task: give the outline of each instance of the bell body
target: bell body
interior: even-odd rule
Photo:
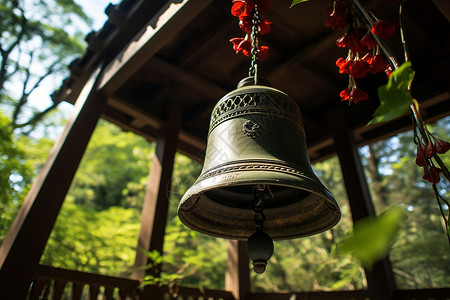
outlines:
[[[264,231],[274,239],[286,239],[306,236],[321,232],[334,226],[340,219],[339,207],[331,194],[313,173],[307,152],[303,125],[300,110],[294,100],[281,91],[262,85],[255,85],[247,78],[242,81],[237,89],[224,96],[216,105],[212,113],[204,164],[201,175],[183,197],[178,208],[178,214],[182,222],[192,229],[209,235],[234,239],[246,239],[255,232],[254,197],[253,191],[256,186],[267,185],[271,194],[263,200],[265,220]]]

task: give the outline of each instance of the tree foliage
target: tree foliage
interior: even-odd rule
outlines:
[[[406,132],[387,140],[377,142],[362,149],[362,156],[371,191],[376,208],[380,213],[390,206],[402,207],[405,212],[399,235],[394,241],[390,255],[396,277],[398,288],[427,288],[449,286],[450,264],[449,247],[446,237],[446,233],[435,197],[430,183],[422,178],[423,172],[415,163],[416,151],[416,146],[413,142],[413,132]],[[450,129],[447,117],[429,128],[439,137],[448,140]],[[441,192],[447,199],[450,195],[450,186],[448,181],[442,180],[438,185]],[[450,162],[450,157],[447,155],[442,158],[447,166]],[[448,215],[449,207],[441,207]]]
[[[118,127],[112,124],[101,120],[93,135],[64,204],[41,259],[41,263],[70,269],[119,276],[128,276],[131,272],[131,268],[134,262],[137,239],[140,226],[140,215],[145,187],[145,180],[148,174],[149,166],[154,147],[142,138],[131,133],[124,132]],[[142,191],[130,190],[130,186],[134,187],[138,186],[142,187]],[[140,196],[137,202],[134,192]]]
[[[111,207],[99,212],[91,208],[75,204],[71,201],[67,201],[64,205],[47,245],[40,263],[74,270],[120,276],[129,276],[135,255],[135,246],[140,225],[138,213],[134,210],[120,207]]]
[[[33,172],[30,162],[26,161],[26,152],[24,148],[14,140],[12,129],[9,125],[11,120],[7,117],[3,116],[0,111],[0,217],[0,243],[2,242],[19,208],[23,201],[30,184]]]
[[[122,132],[120,128],[110,123],[101,120],[95,131],[93,138],[89,142],[86,153],[83,158],[68,198],[73,199],[74,203],[100,210],[106,209],[112,206],[119,206],[127,208],[134,207],[140,211],[142,206],[147,177],[149,172],[149,167],[154,149],[154,145],[130,132]]]
[[[58,78],[67,73],[66,67],[76,56],[80,55],[84,48],[82,34],[78,29],[76,22],[83,24],[91,22],[81,8],[74,0],[0,0],[0,104],[6,106],[11,115],[11,123],[14,128],[21,128],[28,127],[26,132],[30,131],[46,114],[54,109],[60,103],[52,102],[47,108],[39,109],[28,107],[31,94],[43,86],[57,88],[50,80]],[[53,80],[58,83],[61,80]]]
[[[102,121],[96,129],[47,245],[40,263],[77,270],[119,276],[129,276],[134,261],[143,199],[154,146],[143,139]],[[406,213],[402,228],[393,245],[390,254],[399,288],[425,288],[446,286],[450,272],[448,265],[448,247],[439,213],[428,184],[420,178],[422,173],[414,164],[415,146],[410,142],[411,134],[407,133],[371,145],[361,150],[363,161],[378,213],[382,212],[392,205],[403,207]],[[338,254],[335,247],[345,239],[352,226],[350,213],[338,161],[336,157],[314,165],[315,172],[336,197],[343,215],[339,224],[330,230],[312,237],[275,242],[275,254],[269,262],[266,273],[260,275],[251,272],[251,284],[254,291],[276,292],[361,289],[366,287],[364,272],[355,256]],[[201,170],[201,165],[177,153],[171,186],[167,188],[169,196],[169,212],[163,253],[148,253],[154,262],[163,264],[161,279],[149,278],[150,282],[168,283],[174,293],[179,285],[187,286],[224,289],[227,255],[226,240],[207,236],[188,229],[178,220],[177,207],[183,194],[196,179]],[[41,159],[48,150],[48,142],[44,141],[41,154],[38,147],[26,147],[34,150],[29,155],[31,165],[39,167]],[[441,124],[432,128],[440,133],[449,129]],[[21,145],[29,145],[38,143],[21,138]],[[444,191],[449,187],[441,186]]]

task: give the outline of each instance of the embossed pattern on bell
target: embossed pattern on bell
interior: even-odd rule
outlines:
[[[241,88],[238,93],[235,91],[228,94],[217,103],[213,110],[210,123],[209,134],[221,123],[233,118],[242,117],[246,115],[265,115],[271,118],[279,117],[286,118],[290,120],[303,129],[303,124],[301,118],[300,110],[297,104],[285,94],[272,88],[266,87],[264,89],[252,87]]]

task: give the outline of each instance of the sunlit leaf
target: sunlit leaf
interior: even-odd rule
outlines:
[[[307,0],[293,0],[290,7],[294,7],[292,6],[305,2],[309,1]]]
[[[389,250],[391,244],[400,226],[400,224],[403,218],[403,210],[397,207],[395,207],[388,210],[379,216],[366,218],[359,221],[354,224],[354,228],[352,234],[341,243],[338,247],[338,252],[351,254],[361,262],[364,267],[369,268],[376,262],[385,257]]]
[[[367,124],[369,125],[391,120],[404,114],[407,110],[412,100],[411,94],[408,89],[414,77],[415,72],[413,70],[410,62],[405,62],[396,70],[392,72],[387,84],[379,87],[378,90],[378,94],[380,102],[380,105],[373,115],[373,119]]]

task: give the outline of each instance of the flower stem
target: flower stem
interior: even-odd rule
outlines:
[[[350,0],[350,3],[354,9],[360,20],[363,21],[370,32],[377,42],[381,50],[385,56],[388,60],[393,69],[398,69],[398,63],[394,56],[390,50],[384,42],[375,35],[372,32],[373,23],[372,19],[369,14],[361,4],[358,0]]]
[[[408,61],[410,61],[409,56],[409,52],[406,40],[406,37],[404,33],[404,25],[403,27],[404,21],[404,17],[403,10],[404,12],[403,4],[404,6],[403,0],[400,1],[399,10],[399,24],[401,39],[402,44],[404,52],[405,62]]]

